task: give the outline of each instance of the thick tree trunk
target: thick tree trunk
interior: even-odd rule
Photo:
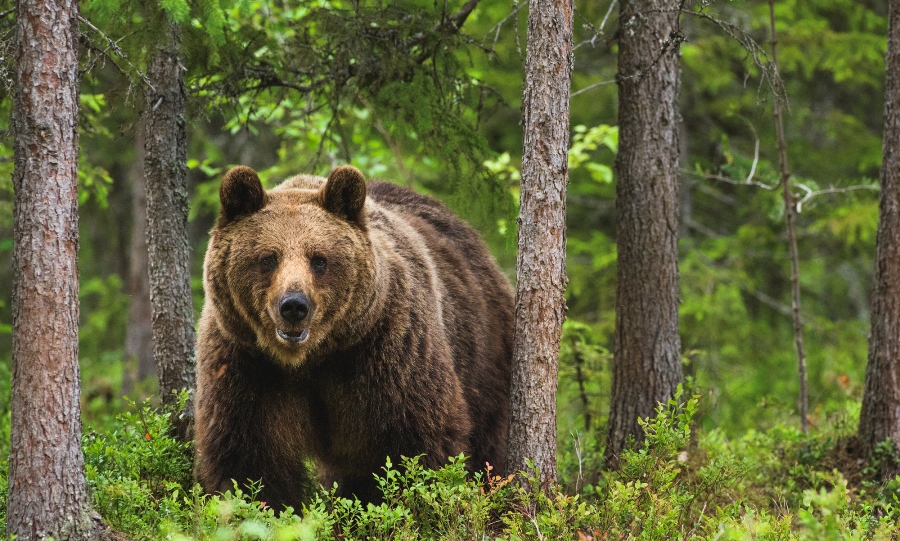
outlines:
[[[15,154],[14,173],[13,338],[13,370],[11,412],[11,448],[9,469],[8,532],[22,541],[52,537],[61,540],[100,538],[108,533],[91,510],[87,489],[81,443],[78,349],[78,279],[77,260],[78,238],[77,192],[78,145],[76,123],[78,102],[77,23],[78,8],[75,0],[20,0],[17,5],[16,89],[13,118]]]
[[[871,331],[863,401],[859,427],[859,438],[867,454],[871,456],[877,444],[886,440],[892,440],[895,450],[900,449],[900,0],[890,0],[889,8],[888,48],[886,58],[886,71],[883,155],[881,174],[880,212],[876,244],[876,255],[871,307]],[[885,474],[892,475],[899,470],[895,464],[886,468]]]
[[[145,172],[147,184],[149,269],[154,351],[161,398],[164,404],[172,404],[177,400],[176,391],[193,390],[195,383],[194,348],[195,337],[190,276],[190,250],[187,227],[188,211],[188,193],[186,183],[186,134],[184,69],[180,54],[180,31],[177,25],[163,22],[159,44],[151,56],[147,75],[152,87],[147,87],[143,117],[145,129]],[[193,406],[191,402],[178,427],[179,437],[186,441],[192,437]]]
[[[130,300],[129,314],[124,355],[127,369],[123,383],[123,393],[129,394],[136,383],[141,382],[156,374],[153,355],[152,316],[148,263],[147,226],[147,192],[143,164],[145,154],[143,135],[140,128],[136,135],[136,142],[138,158],[132,168],[131,205],[132,226],[130,238],[128,291]]]
[[[572,61],[573,6],[570,0],[534,0],[529,6],[526,69],[523,105],[524,127],[524,145],[518,242],[516,306],[516,326],[513,363],[507,469],[513,472],[527,469],[526,460],[531,460],[539,470],[542,486],[547,487],[556,481],[556,398],[559,346],[566,307],[564,295],[567,282],[565,270],[566,237],[565,216],[566,186],[568,179],[567,154],[569,139],[569,98]]]
[[[610,466],[615,467],[630,435],[639,443],[645,437],[637,419],[653,415],[657,404],[672,397],[682,377],[678,320],[677,216],[678,200],[678,121],[677,100],[679,84],[678,43],[672,41],[678,18],[678,2],[658,0],[624,0],[620,2],[619,57],[619,152],[616,162],[617,188],[617,239],[618,255],[612,397],[608,425],[606,457]]]

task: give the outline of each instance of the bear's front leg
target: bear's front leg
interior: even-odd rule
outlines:
[[[196,443],[197,453],[196,470],[198,479],[205,490],[212,493],[233,490],[235,480],[241,489],[247,491],[256,483],[263,485],[256,498],[278,511],[287,505],[297,509],[310,497],[317,485],[305,460],[307,456],[305,437],[309,432],[301,421],[306,405],[299,402],[295,393],[291,393],[292,381],[275,366],[252,352],[226,350],[222,348],[217,356],[208,351],[199,350],[198,389],[196,407]]]

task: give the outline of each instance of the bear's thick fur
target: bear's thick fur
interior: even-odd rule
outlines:
[[[327,178],[300,175],[267,192],[252,169],[238,166],[227,173],[220,188],[221,214],[211,234],[204,270],[205,302],[198,337],[198,378],[196,408],[197,477],[207,491],[232,489],[232,481],[262,480],[263,488],[258,498],[277,509],[286,504],[297,508],[314,485],[305,461],[312,458],[319,480],[328,487],[336,480],[340,493],[374,501],[380,497],[372,474],[381,472],[386,459],[422,455],[425,466],[438,467],[460,452],[470,456],[469,468],[480,469],[489,462],[495,474],[504,473],[514,312],[512,289],[475,231],[435,200],[388,183],[368,183],[357,169],[342,165]]]

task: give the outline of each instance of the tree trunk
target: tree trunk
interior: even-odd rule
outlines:
[[[126,371],[123,383],[123,393],[129,394],[136,383],[140,383],[155,374],[153,351],[152,318],[148,264],[147,227],[147,191],[143,165],[145,154],[143,136],[139,127],[136,134],[137,158],[132,168],[131,205],[132,226],[130,240],[128,291],[130,299],[130,303],[124,355],[126,363]]]
[[[677,101],[679,82],[678,44],[676,37],[679,2],[656,0],[622,0],[620,6],[618,89],[619,93],[619,152],[616,162],[617,188],[617,243],[618,251],[616,303],[616,327],[614,341],[613,382],[607,439],[606,458],[609,465],[615,468],[630,436],[639,442],[645,437],[637,419],[653,415],[657,404],[672,397],[682,377],[678,320],[677,216],[678,200],[678,120]]]
[[[871,457],[876,445],[886,440],[892,440],[895,452],[900,449],[900,0],[891,0],[889,4],[889,22],[886,70],[883,154],[881,173],[880,211],[876,243],[875,265],[871,306],[871,329],[865,387],[859,426],[859,438],[867,455]],[[884,474],[891,475],[898,473],[897,462],[885,468]]]
[[[570,0],[534,0],[529,7],[526,68],[523,99],[524,139],[518,243],[515,340],[511,386],[511,410],[507,461],[508,471],[527,470],[526,459],[539,469],[541,485],[545,488],[556,482],[556,398],[559,346],[566,307],[564,294],[567,283],[565,271],[566,239],[565,215],[566,187],[568,179],[567,154],[569,139],[569,97],[572,62],[573,5]]]
[[[188,193],[186,183],[186,136],[184,68],[180,57],[180,31],[177,25],[163,22],[159,46],[151,55],[147,76],[151,84],[146,91],[143,118],[145,129],[145,173],[147,182],[149,271],[154,351],[161,398],[165,405],[177,402],[176,392],[195,389],[194,348],[195,337],[190,276],[190,250],[187,227],[188,211]],[[193,410],[191,401],[183,418],[176,420],[178,435],[184,441],[191,439]]]
[[[78,35],[78,9],[75,0],[20,0],[17,5],[16,40],[16,89],[13,115],[15,160],[14,165],[13,344],[13,369],[11,411],[11,448],[9,468],[8,533],[23,541],[53,537],[58,540],[102,538],[108,533],[90,508],[81,443],[78,349],[78,279],[77,260],[78,238],[77,192],[78,141],[76,124],[78,101],[78,68],[76,52]]]

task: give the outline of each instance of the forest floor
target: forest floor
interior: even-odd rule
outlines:
[[[135,407],[85,434],[84,449],[95,509],[115,528],[133,539],[286,540],[334,539],[581,540],[781,540],[898,539],[900,535],[900,476],[882,479],[881,472],[897,467],[881,458],[891,456],[889,446],[884,444],[871,464],[862,459],[855,433],[860,404],[852,400],[805,436],[796,427],[781,425],[731,438],[719,430],[706,431],[696,427],[700,399],[672,400],[645,424],[646,442],[622,456],[619,471],[604,471],[601,449],[590,435],[578,435],[568,444],[559,445],[559,485],[545,494],[532,474],[521,483],[498,477],[484,483],[467,473],[463,459],[457,457],[441,470],[426,470],[413,458],[387,464],[379,479],[385,498],[378,506],[338,497],[333,489],[323,488],[301,509],[275,510],[255,500],[252,488],[209,497],[193,482],[190,449],[171,438],[169,415],[147,405]],[[6,470],[4,466],[0,494],[6,499]]]

